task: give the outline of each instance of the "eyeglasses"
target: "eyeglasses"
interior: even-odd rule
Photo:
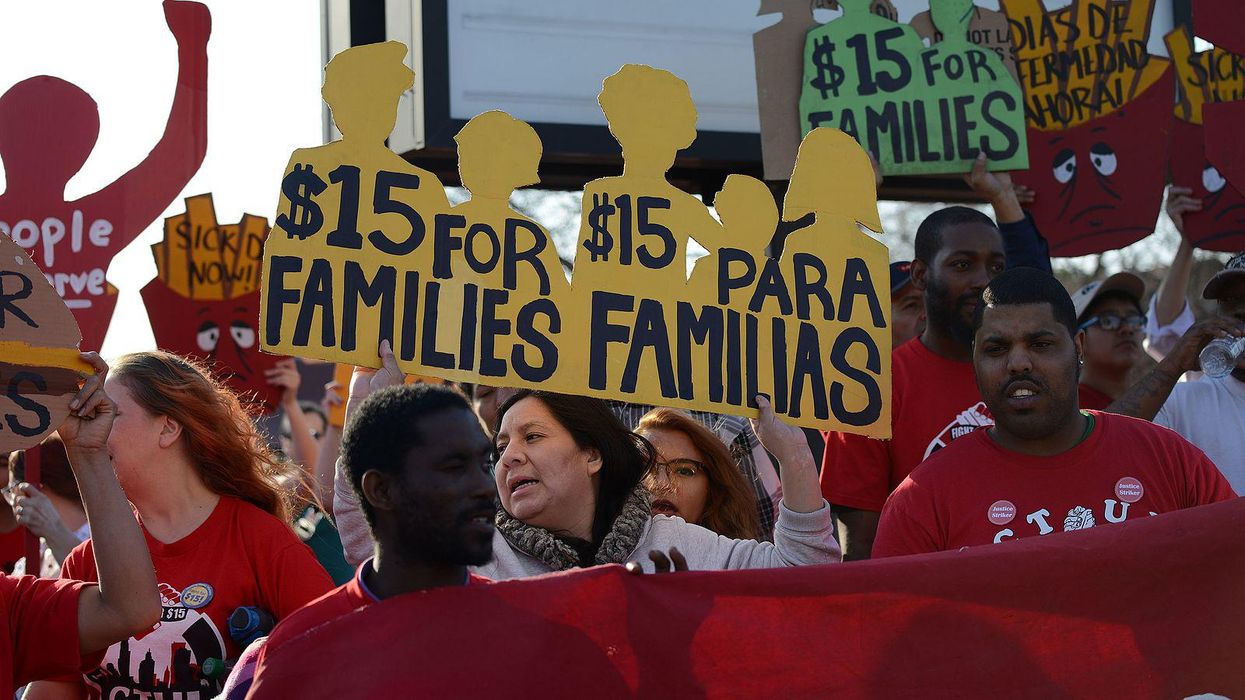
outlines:
[[[1122,317],[1117,315],[1108,314],[1091,317],[1078,326],[1078,331],[1087,329],[1095,325],[1100,326],[1103,330],[1112,331],[1119,329],[1123,323],[1135,328],[1141,328],[1145,326],[1147,322],[1147,316],[1140,314],[1131,315]]]
[[[708,473],[705,464],[689,459],[677,459],[666,462],[655,462],[653,466],[648,473],[648,477],[655,478],[663,475],[669,482],[678,479],[691,479],[702,473]]]

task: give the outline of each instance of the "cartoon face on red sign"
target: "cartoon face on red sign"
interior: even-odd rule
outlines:
[[[1184,217],[1184,236],[1197,248],[1235,253],[1245,247],[1245,198],[1207,158],[1204,146],[1203,126],[1179,119],[1175,119],[1170,162],[1172,184],[1191,188],[1193,192],[1191,196],[1202,200],[1201,211],[1187,213]]]
[[[259,289],[240,296],[223,300],[192,300],[179,295],[156,277],[140,291],[152,321],[158,347],[174,353],[206,360],[218,377],[240,396],[244,403],[253,402],[264,414],[271,413],[279,403],[282,388],[267,385],[264,370],[272,369],[283,357],[260,352],[257,331],[260,297]]]
[[[1030,209],[1036,224],[1049,243],[1052,255],[1064,257],[1090,254],[1123,247],[1152,234],[1162,204],[1169,139],[1172,123],[1173,80],[1170,67],[1160,79],[1117,111],[1064,130],[1044,131],[1028,127],[1030,170],[1013,175],[1016,182],[1033,188],[1039,195]]]

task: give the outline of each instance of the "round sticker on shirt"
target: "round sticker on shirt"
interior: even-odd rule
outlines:
[[[1002,526],[1008,524],[1015,518],[1016,512],[1016,507],[1010,501],[1004,500],[1000,500],[993,503],[988,510],[988,520],[993,524]]]
[[[1122,502],[1129,503],[1134,503],[1140,500],[1144,493],[1144,488],[1139,480],[1133,477],[1124,477],[1119,480],[1115,486],[1115,493]]]
[[[203,607],[210,603],[214,596],[214,590],[209,584],[200,582],[189,585],[181,592],[180,599],[183,606],[190,609],[198,609]]]

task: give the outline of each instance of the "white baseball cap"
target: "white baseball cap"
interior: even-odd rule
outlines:
[[[1112,275],[1103,280],[1091,282],[1071,295],[1078,321],[1084,315],[1096,298],[1105,293],[1113,291],[1122,292],[1135,300],[1140,308],[1142,299],[1145,293],[1145,282],[1138,276],[1129,272],[1121,272]]]

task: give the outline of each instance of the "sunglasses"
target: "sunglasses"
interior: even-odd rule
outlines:
[[[1078,326],[1078,331],[1087,329],[1096,325],[1100,326],[1103,330],[1112,331],[1119,329],[1121,325],[1126,324],[1135,328],[1143,328],[1147,322],[1147,316],[1140,314],[1125,316],[1121,316],[1110,314],[1103,315],[1090,317]]]

